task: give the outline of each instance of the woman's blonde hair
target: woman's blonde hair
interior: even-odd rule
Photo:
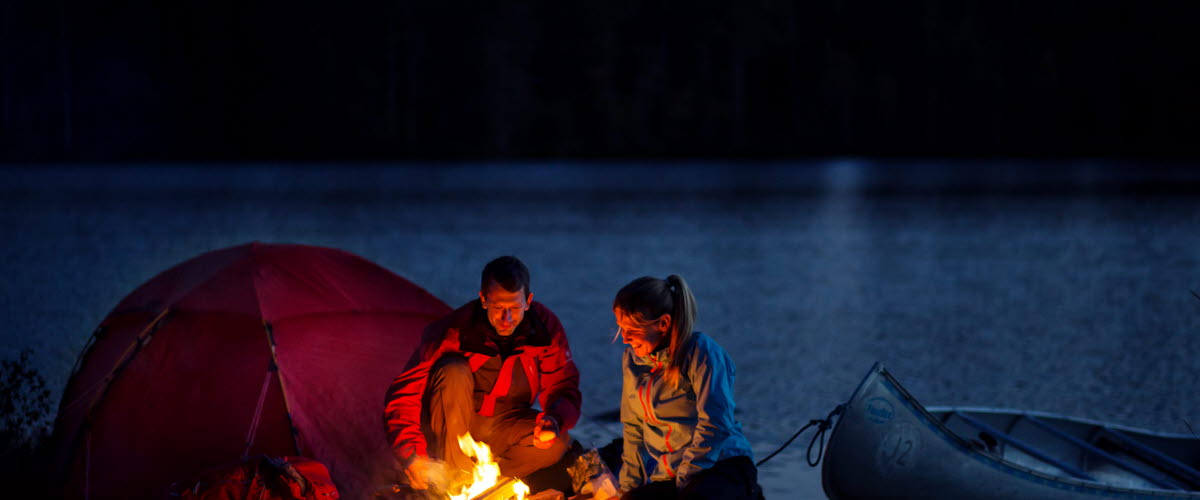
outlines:
[[[672,274],[664,280],[648,276],[638,278],[623,287],[617,294],[613,303],[613,308],[631,316],[634,321],[648,326],[666,314],[671,314],[668,351],[672,361],[665,371],[665,378],[673,387],[677,387],[684,362],[681,351],[691,338],[696,319],[697,309],[695,299],[686,282],[681,276]]]

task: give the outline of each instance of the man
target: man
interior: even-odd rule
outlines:
[[[474,463],[459,448],[458,437],[469,432],[473,439],[487,443],[504,476],[521,478],[560,462],[569,446],[566,432],[578,422],[581,405],[579,378],[561,323],[547,307],[532,300],[528,268],[518,259],[507,255],[491,261],[483,269],[479,297],[429,325],[423,332],[421,343],[402,374],[393,381],[386,400],[385,415],[388,437],[394,452],[401,461],[410,487],[427,490],[437,460],[444,461],[449,468],[470,472]],[[531,407],[536,399],[543,411]]]

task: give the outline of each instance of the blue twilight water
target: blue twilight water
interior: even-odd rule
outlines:
[[[614,291],[636,276],[680,273],[692,284],[700,306],[699,327],[728,348],[738,365],[737,394],[740,417],[751,440],[772,446],[846,397],[874,361],[883,361],[922,403],[1030,408],[1175,432],[1200,425],[1200,302],[1188,290],[1200,290],[1200,200],[1196,172],[1090,162],[880,162],[842,160],[784,165],[695,164],[689,165],[602,164],[337,166],[11,167],[0,169],[4,339],[0,357],[8,360],[27,347],[57,392],[92,329],[123,296],[162,270],[205,251],[255,240],[333,246],[364,256],[414,281],[455,307],[473,296],[482,264],[500,254],[516,254],[530,264],[536,297],[556,311],[564,323],[583,375],[586,414],[615,409],[619,387],[619,345],[609,344],[614,327],[609,309]]]

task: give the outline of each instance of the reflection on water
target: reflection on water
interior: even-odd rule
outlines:
[[[1200,174],[1175,168],[1144,169],[1092,162],[876,162],[846,160],[808,165],[465,165],[337,168],[326,166],[3,169],[0,225],[4,237],[5,357],[32,346],[54,384],[61,384],[91,329],[128,292],[161,270],[204,251],[254,240],[336,246],[369,258],[425,287],[454,306],[472,298],[479,268],[497,254],[519,254],[532,268],[534,293],[562,317],[584,376],[585,413],[600,413],[617,405],[619,347],[610,344],[612,294],[637,275],[680,273],[692,283],[700,304],[699,327],[725,345],[737,361],[739,414],[752,440],[776,443],[847,396],[874,361],[883,361],[923,403],[1031,408],[1179,432],[1200,425],[1200,339],[1200,302],[1187,291],[1200,288]]]

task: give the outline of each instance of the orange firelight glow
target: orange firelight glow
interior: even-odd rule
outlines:
[[[500,481],[500,469],[497,463],[492,460],[490,448],[484,443],[476,441],[467,433],[458,437],[460,449],[469,456],[475,459],[476,464],[472,473],[471,483],[461,487],[459,493],[450,495],[450,500],[470,500],[496,486]],[[523,500],[530,490],[527,485],[518,480],[512,480],[497,490],[488,493],[486,499],[505,500],[512,499]]]

